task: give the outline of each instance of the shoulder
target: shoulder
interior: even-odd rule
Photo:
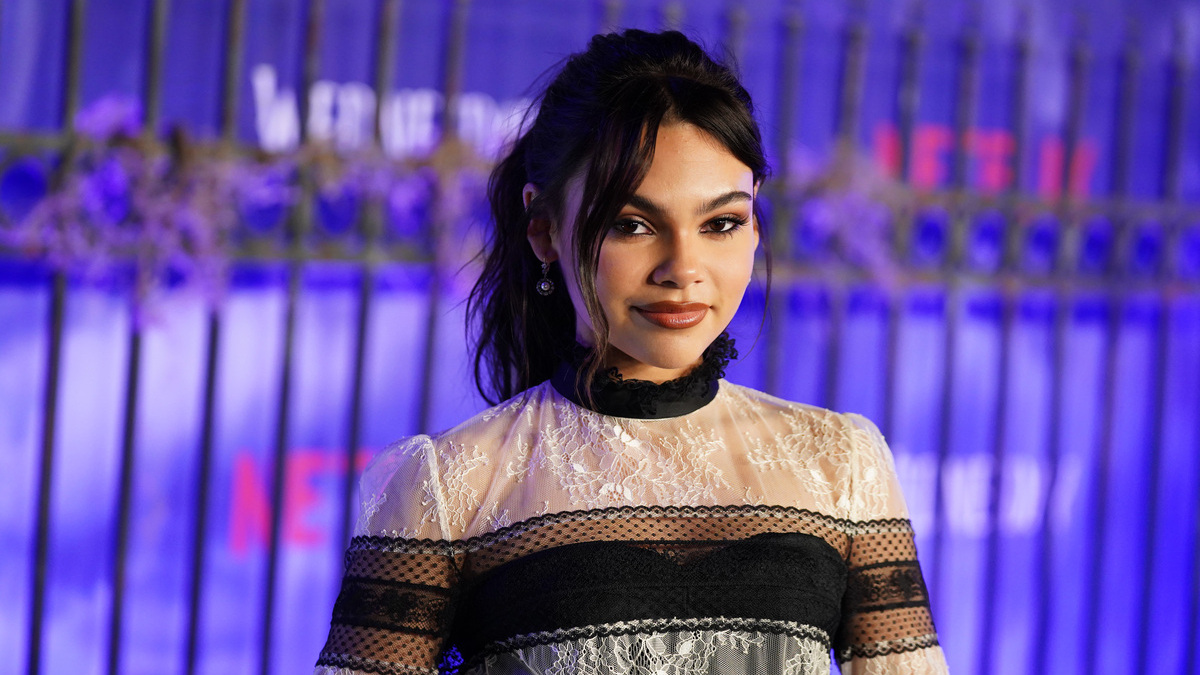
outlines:
[[[464,449],[479,448],[494,457],[513,441],[537,428],[546,415],[551,414],[555,402],[553,388],[546,382],[524,391],[505,401],[481,411],[458,425],[433,435],[432,440],[438,455],[457,454]]]
[[[871,445],[883,440],[876,426],[867,418],[854,413],[837,412],[822,407],[788,400],[744,386],[722,381],[721,394],[731,416],[753,419],[774,431],[782,427],[792,434],[803,433],[810,434],[843,446]]]
[[[877,426],[864,415],[829,410],[821,407],[794,402],[748,388],[723,382],[722,388],[728,410],[725,414],[743,420],[751,460],[772,467],[795,463],[809,473],[820,473],[828,482],[832,499],[836,502],[834,510],[853,520],[900,516],[906,513],[896,476],[893,455]]]
[[[514,426],[529,424],[539,403],[545,403],[539,387],[534,387],[506,401],[482,411],[452,428],[432,434],[423,434],[402,438],[388,445],[370,461],[364,471],[362,488],[365,493],[384,483],[393,482],[397,475],[412,476],[418,473],[428,473],[436,476],[440,471],[439,466],[448,458],[474,448],[488,451],[489,456],[510,435]]]

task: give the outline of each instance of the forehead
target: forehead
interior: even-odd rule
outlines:
[[[636,190],[637,194],[662,193],[675,199],[710,199],[715,195],[733,190],[752,191],[754,179],[752,170],[738,159],[721,143],[705,131],[689,123],[663,124],[658,130],[652,163],[643,181]]]
[[[679,209],[690,209],[697,203],[705,202],[731,191],[740,191],[753,194],[755,186],[753,171],[712,135],[692,124],[683,122],[661,124],[656,135],[654,155],[645,177],[633,193],[662,205],[668,211]],[[573,223],[581,208],[585,180],[585,171],[579,171],[567,182],[563,207],[566,223]]]

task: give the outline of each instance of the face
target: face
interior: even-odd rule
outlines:
[[[605,367],[617,367],[624,377],[660,382],[679,377],[700,362],[703,351],[730,323],[751,278],[759,233],[752,214],[756,189],[752,171],[712,137],[691,124],[679,123],[660,126],[650,170],[601,242],[595,288],[610,329],[610,347],[602,360]],[[530,242],[542,260],[559,260],[577,319],[577,339],[586,346],[595,344],[595,334],[580,293],[569,224],[581,206],[582,180],[577,178],[568,188],[564,212],[573,216],[541,236],[531,225]]]

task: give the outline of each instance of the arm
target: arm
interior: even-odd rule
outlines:
[[[362,507],[354,536],[347,551],[344,578],[334,610],[328,640],[317,661],[317,674],[378,673],[392,675],[436,675],[438,660],[452,620],[460,562],[447,530],[441,507],[443,501],[433,445],[429,438],[420,435],[386,449],[366,470],[361,483]]]
[[[854,482],[851,511],[855,529],[851,542],[846,596],[843,600],[842,622],[835,640],[835,654],[843,675],[882,675],[887,674],[926,675],[945,674],[947,670],[930,611],[928,595],[917,558],[912,529],[897,480],[891,453],[875,426],[864,418],[850,415],[856,439],[853,463]]]

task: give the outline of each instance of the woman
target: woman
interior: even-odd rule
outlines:
[[[735,352],[725,332],[749,282],[761,233],[755,200],[767,168],[749,96],[733,75],[679,33],[630,32],[593,38],[588,50],[572,57],[542,95],[535,120],[494,172],[488,189],[497,231],[471,305],[481,328],[475,375],[482,392],[507,400],[446,433],[408,438],[385,451],[362,477],[363,506],[319,672],[434,673],[438,663],[472,673],[562,673],[778,674],[829,673],[831,648],[845,673],[939,673],[945,671],[890,454],[876,429],[866,419],[796,404],[722,381],[723,369]]]

